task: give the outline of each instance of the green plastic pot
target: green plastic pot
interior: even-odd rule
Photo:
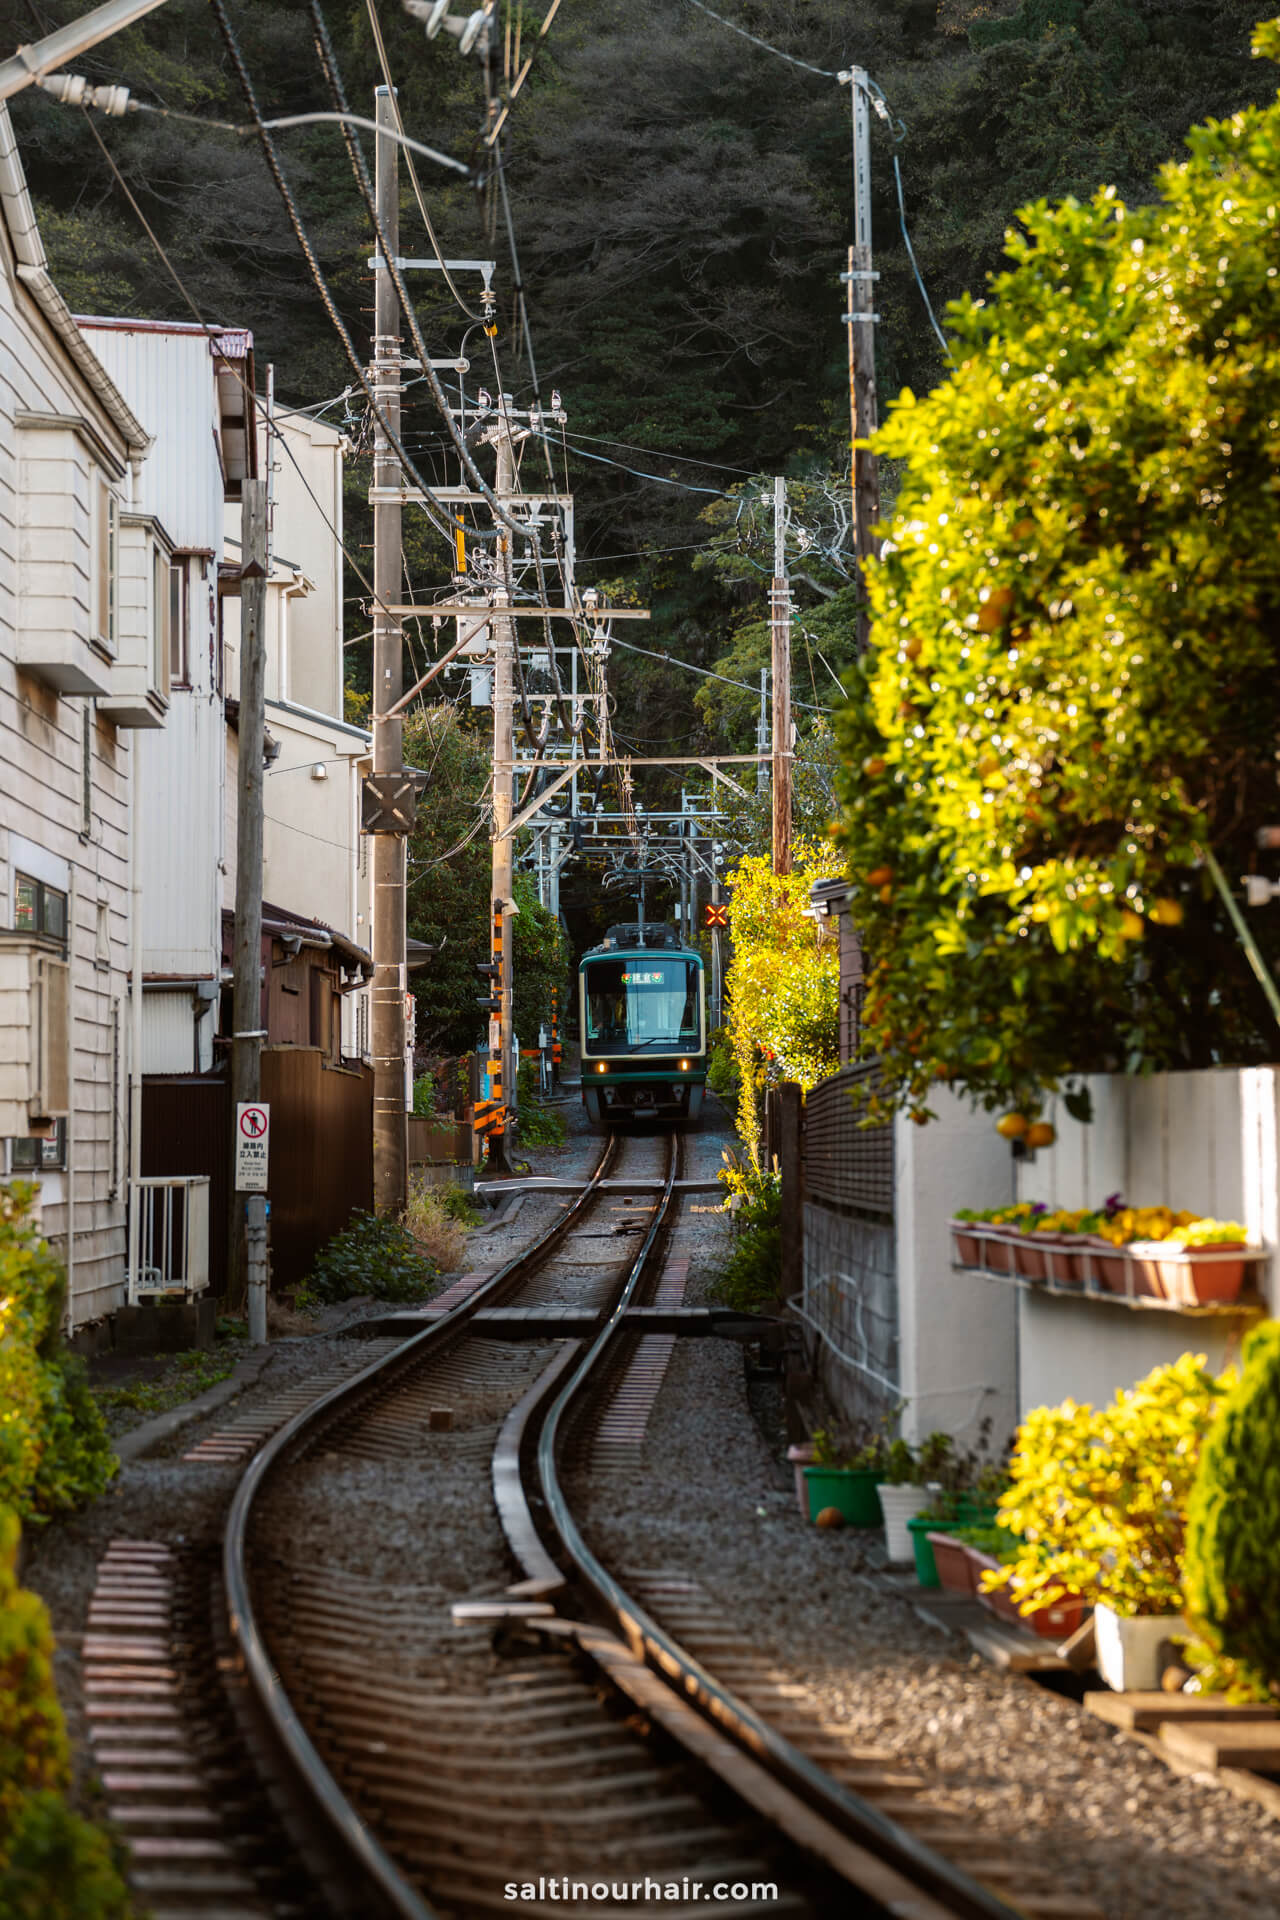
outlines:
[[[941,1582],[932,1546],[928,1538],[929,1532],[950,1533],[967,1523],[958,1520],[941,1520],[928,1512],[909,1519],[906,1524],[911,1536],[918,1584],[923,1588],[940,1588]]]
[[[840,1511],[847,1525],[862,1529],[875,1529],[882,1526],[883,1518],[876,1486],[879,1476],[875,1469],[860,1469],[806,1466],[803,1470],[808,1492],[809,1516],[812,1521],[826,1508],[835,1507]]]

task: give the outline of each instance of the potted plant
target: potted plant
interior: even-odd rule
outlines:
[[[1005,1586],[1022,1616],[1080,1601],[1094,1606],[1099,1670],[1109,1685],[1127,1690],[1158,1687],[1167,1645],[1180,1633],[1185,1514],[1202,1442],[1225,1386],[1207,1371],[1204,1356],[1184,1355],[1098,1409],[1069,1402],[1033,1410],[1019,1428],[1008,1487],[999,1505],[1000,1526],[1014,1538],[1014,1555],[1005,1565],[984,1568],[979,1589],[986,1594]]]
[[[915,1451],[904,1439],[897,1438],[885,1450],[881,1477],[876,1489],[884,1519],[887,1555],[890,1562],[909,1562],[913,1557],[913,1546],[907,1523],[921,1508],[927,1494],[919,1476]]]
[[[872,1529],[883,1523],[876,1487],[880,1474],[881,1449],[877,1441],[853,1450],[843,1448],[827,1428],[819,1428],[813,1435],[814,1463],[801,1468],[807,1486],[809,1515],[814,1521],[825,1508],[836,1507],[850,1527]]]
[[[1246,1261],[1225,1256],[1244,1253],[1248,1245],[1248,1230],[1238,1222],[1194,1218],[1184,1224],[1175,1224],[1167,1235],[1148,1241],[1136,1240],[1130,1249],[1146,1292],[1186,1306],[1236,1300],[1243,1285]]]

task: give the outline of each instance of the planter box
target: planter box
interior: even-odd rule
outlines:
[[[929,1505],[929,1495],[923,1487],[904,1484],[879,1484],[876,1489],[884,1519],[887,1555],[890,1562],[909,1563],[914,1557],[912,1538],[907,1523]]]
[[[1058,1286],[1083,1287],[1085,1263],[1082,1250],[1087,1241],[1087,1236],[1071,1233],[1046,1235],[1046,1261],[1049,1279]]]
[[[1099,1602],[1094,1611],[1097,1668],[1107,1685],[1117,1691],[1153,1691],[1159,1688],[1162,1674],[1166,1666],[1179,1658],[1172,1636],[1184,1634],[1186,1629],[1181,1615],[1121,1617],[1107,1604]]]
[[[1021,1278],[1044,1281],[1047,1277],[1046,1253],[1048,1237],[1028,1232],[1019,1232],[1011,1241],[1014,1257],[1015,1271]]]
[[[969,1561],[974,1590],[980,1603],[1000,1619],[1042,1638],[1058,1641],[1065,1639],[1080,1626],[1085,1610],[1084,1600],[1076,1594],[1067,1594],[1052,1605],[1029,1613],[1022,1612],[1007,1589],[1003,1587],[989,1593],[980,1591],[980,1574],[988,1570],[998,1570],[1001,1562],[982,1550],[968,1545],[965,1550]]]
[[[1245,1259],[1231,1257],[1245,1253],[1245,1242],[1225,1243],[1207,1248],[1183,1248],[1179,1243],[1137,1242],[1130,1249],[1146,1293],[1182,1305],[1230,1302],[1237,1298],[1242,1288],[1246,1264]]]
[[[971,1563],[969,1549],[966,1544],[956,1540],[948,1533],[935,1528],[927,1532],[927,1539],[943,1590],[972,1595],[976,1592],[976,1571]]]
[[[910,1538],[918,1583],[923,1588],[937,1589],[942,1584],[930,1537],[931,1532],[949,1534],[955,1528],[968,1523],[958,1520],[952,1522],[940,1521],[930,1514],[926,1513],[910,1519],[906,1523]]]
[[[835,1507],[841,1512],[847,1524],[856,1528],[875,1529],[884,1524],[876,1489],[877,1474],[874,1469],[855,1469],[806,1466],[801,1469],[807,1486],[809,1518],[813,1520],[826,1508]]]

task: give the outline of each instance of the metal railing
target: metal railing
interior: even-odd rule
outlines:
[[[130,1206],[136,1211],[130,1234],[131,1264],[128,1279],[128,1304],[135,1305],[144,1297],[173,1292],[189,1295],[205,1291],[209,1282],[209,1234],[210,1176],[143,1177],[130,1182]]]

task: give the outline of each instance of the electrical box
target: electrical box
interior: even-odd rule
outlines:
[[[492,706],[492,679],[490,669],[474,667],[470,669],[470,703],[473,708],[487,708]]]

